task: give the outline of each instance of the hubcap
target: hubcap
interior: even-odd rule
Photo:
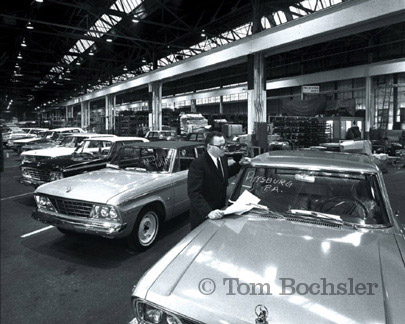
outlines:
[[[146,246],[152,243],[154,240],[156,236],[158,228],[158,220],[157,215],[153,212],[151,211],[146,214],[145,214],[140,223],[138,232],[138,236],[140,244]]]

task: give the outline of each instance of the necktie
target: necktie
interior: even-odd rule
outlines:
[[[224,173],[220,159],[221,158],[217,158],[217,164],[218,168],[220,171],[223,177],[224,177]]]

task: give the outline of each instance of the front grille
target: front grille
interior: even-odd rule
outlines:
[[[24,177],[29,178],[34,180],[48,182],[49,180],[49,171],[39,169],[24,167],[22,169],[22,173]]]
[[[70,216],[84,217],[88,218],[92,209],[93,205],[92,203],[81,201],[56,197],[48,197],[54,207],[59,213]]]
[[[39,156],[29,155],[25,155],[23,159],[24,163],[32,163],[41,161],[47,158],[46,156]]]

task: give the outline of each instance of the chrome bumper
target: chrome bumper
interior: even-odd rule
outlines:
[[[126,229],[127,224],[115,224],[98,220],[94,220],[86,218],[81,219],[77,219],[66,218],[62,216],[51,213],[47,213],[37,210],[32,213],[31,217],[36,220],[40,222],[76,232],[83,233],[98,235],[111,238],[115,236],[119,233]]]
[[[36,180],[28,178],[22,177],[19,182],[25,185],[30,185],[36,187],[37,187],[47,182],[39,180]]]

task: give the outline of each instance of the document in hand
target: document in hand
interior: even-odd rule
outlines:
[[[235,202],[224,210],[224,215],[235,214],[240,215],[246,212],[251,210],[253,208],[259,203],[260,199],[258,197],[246,190],[245,190]]]

